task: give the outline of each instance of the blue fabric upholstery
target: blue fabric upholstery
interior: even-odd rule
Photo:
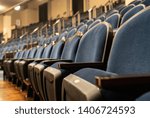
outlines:
[[[31,59],[34,58],[35,54],[37,50],[37,48],[32,48],[31,50],[28,58],[30,59],[31,57]]]
[[[14,55],[14,59],[17,59],[19,56],[19,52],[16,52],[15,57]]]
[[[136,0],[130,3],[131,4],[138,5],[139,4],[143,1],[141,0]]]
[[[85,33],[86,34],[82,37],[80,42],[79,45],[76,56],[75,61],[76,62],[92,62],[101,61],[102,59],[104,48],[105,42],[108,34],[109,28],[109,24],[107,23],[103,24],[105,23],[99,23],[96,25]]]
[[[106,22],[110,23],[113,29],[115,29],[119,27],[120,19],[120,14],[118,13],[116,13],[108,17],[105,21]]]
[[[74,73],[74,75],[76,75],[82,78],[86,78],[86,80],[94,84],[95,84],[95,76],[99,76],[99,75],[104,77],[105,76],[109,77],[110,76],[116,76],[117,74],[109,72],[108,72],[101,70],[89,68],[83,68],[85,69],[80,69],[80,70]]]
[[[136,101],[150,101],[150,92],[148,92],[144,94],[137,98]]]
[[[121,25],[122,24],[134,15],[145,8],[145,5],[141,4],[139,5],[138,5],[134,7],[127,12],[126,12],[121,21]]]
[[[135,5],[132,4],[128,6],[121,10],[121,12],[120,13],[122,17],[127,11],[128,11],[134,7]]]
[[[77,26],[77,30],[78,29],[84,25],[84,23],[82,22]]]
[[[88,29],[90,29],[96,25],[97,24],[101,22],[100,18],[99,20],[98,18],[97,20],[93,22],[93,23],[89,25]]]
[[[48,45],[44,50],[43,55],[42,53],[42,58],[49,58],[52,50],[52,45]]]
[[[144,4],[145,6],[149,6],[150,4],[150,0],[145,0],[141,3]]]
[[[107,71],[108,71],[120,74],[128,74],[144,73],[150,72],[150,67],[149,62],[150,54],[148,50],[150,50],[150,42],[148,37],[150,37],[150,24],[149,20],[150,16],[150,7],[143,10],[138,14],[130,19],[126,24],[122,26],[115,37],[115,41],[113,44],[113,46],[110,54],[110,58],[109,58]]]
[[[111,10],[106,13],[106,16],[107,18],[113,15],[114,14],[119,13],[119,11],[115,9]]]
[[[30,53],[30,50],[26,50],[23,58],[27,59]]]
[[[143,10],[138,14],[134,16],[124,24],[119,29],[114,38],[114,41],[111,49],[110,56],[108,60],[108,64],[107,68],[105,72],[101,70],[97,69],[85,68],[78,71],[74,73],[76,75],[91,83],[95,84],[95,80],[94,77],[97,76],[115,76],[127,74],[135,74],[150,73],[150,52],[149,54],[150,46],[150,39],[149,41],[150,33],[150,21],[149,23],[150,15],[150,7],[147,7],[147,8]],[[126,100],[126,99],[130,100],[134,98],[134,94],[139,94],[137,93],[133,93],[133,91],[118,91],[108,90],[104,89],[100,89],[101,94],[101,98],[103,98],[103,100]],[[72,86],[69,83],[68,84],[68,86]],[[145,98],[143,95],[142,99]],[[150,95],[145,95],[146,97]],[[139,100],[141,99],[136,99]]]
[[[65,37],[67,36],[67,31],[66,31],[62,33],[61,33],[58,40],[60,40]],[[57,39],[57,37],[55,36],[53,41],[56,41]]]
[[[24,51],[21,51],[19,54],[18,59],[22,59],[24,54]]]
[[[96,18],[99,19],[102,21],[104,21],[106,17],[105,15],[100,15],[100,16]]]
[[[106,23],[99,23],[92,28],[84,34],[82,38],[80,40],[76,56],[75,61],[76,62],[94,62],[101,61],[102,59],[103,53],[105,42],[107,39],[110,32],[111,31],[112,31],[109,24],[105,22]],[[62,78],[68,74],[69,73],[68,70],[59,69],[60,72],[61,70],[61,76],[60,74],[58,78],[56,75],[56,78],[52,78],[55,82],[56,80],[55,85],[53,85],[55,89],[54,89],[51,94],[48,89],[49,89],[50,86],[52,86],[50,82],[49,84],[49,79],[47,75],[48,73],[51,74],[51,72],[44,71],[44,80],[43,80],[45,84],[43,86],[45,85],[45,90],[48,97],[48,100],[52,100],[50,97],[52,93],[56,93],[58,96],[52,99],[60,99],[61,84]],[[58,62],[50,66],[58,69],[57,65],[65,62]],[[79,30],[82,31],[83,29]],[[53,76],[55,77],[55,75]]]
[[[42,46],[37,49],[34,59],[35,58],[41,58],[42,56],[42,54],[44,50],[43,46]]]
[[[69,30],[67,35],[66,38],[67,39],[71,37],[76,33],[77,29],[78,28],[71,28],[73,29]]]
[[[90,21],[89,19],[86,23],[89,27],[94,21],[92,18]]]
[[[64,36],[60,37],[63,38],[57,42],[53,47],[50,57],[50,58],[55,59],[60,59],[61,57],[62,52],[64,47],[65,41],[64,37],[65,38]],[[76,28],[73,28],[70,32],[69,31],[67,35],[66,38],[67,39],[73,36],[76,32]]]
[[[61,59],[63,59],[74,60],[75,58],[75,57],[77,50],[80,39],[80,36],[75,36],[70,39],[66,41],[62,54]],[[83,34],[87,31],[87,25],[84,25],[80,27],[77,32],[79,32]]]

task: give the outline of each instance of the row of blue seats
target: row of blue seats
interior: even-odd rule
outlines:
[[[17,81],[21,82],[21,88],[25,83],[28,87],[29,96],[32,88],[34,91],[34,95],[40,97],[40,100],[123,100],[132,100],[148,89],[147,87],[148,81],[147,83],[143,82],[144,87],[139,85],[138,92],[136,87],[129,86],[129,88],[125,89],[127,87],[123,81],[126,76],[122,76],[122,74],[135,74],[135,76],[128,75],[130,79],[135,77],[137,73],[144,73],[148,72],[148,53],[145,54],[143,58],[140,58],[143,51],[145,52],[148,47],[149,43],[147,37],[149,37],[148,28],[149,7],[145,8],[145,6],[140,4],[135,6],[132,4],[123,9],[121,12],[113,13],[106,18],[105,17],[105,22],[98,20],[94,21],[91,25],[83,24],[78,28],[72,28],[72,30],[68,32],[63,32],[59,37],[57,41],[53,41],[45,48],[42,46],[29,50],[16,53],[14,60],[4,60],[4,69],[5,73],[8,78],[13,78],[17,77]],[[121,15],[122,11],[130,6],[134,6],[131,9],[126,11],[123,16]],[[113,40],[113,29],[117,30],[117,31]],[[88,67],[98,68],[104,70],[93,69]],[[32,58],[30,59],[25,59],[17,60],[20,58]],[[40,58],[49,58],[44,61]],[[14,73],[12,67],[16,68]],[[45,56],[45,54],[49,54],[49,56]],[[95,76],[99,76],[95,80]],[[48,50],[47,47],[52,47]],[[113,42],[112,47],[111,44],[112,40]],[[129,91],[132,87],[133,90]],[[144,39],[145,43],[142,43]],[[144,48],[142,44],[145,44]],[[98,83],[95,85],[95,81]],[[47,51],[51,52],[46,53]]]

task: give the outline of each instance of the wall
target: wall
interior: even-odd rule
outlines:
[[[20,14],[21,26],[26,26],[30,24],[38,22],[38,12],[36,10],[32,9],[27,9],[23,10]]]
[[[104,5],[108,0],[84,0],[84,11],[86,11],[94,6],[99,7],[100,5]]]
[[[63,13],[67,11],[67,1],[65,0],[51,0],[51,4],[50,2],[51,5],[50,6],[52,11],[51,12],[51,16],[50,16],[52,19],[57,18],[58,13],[60,16],[63,16]]]
[[[104,5],[108,0],[89,0],[89,4],[90,8],[94,6],[99,7],[100,5]]]
[[[11,21],[12,26],[15,26],[16,24],[16,20],[20,20],[20,27],[29,25],[29,24],[38,22],[39,18],[38,20],[38,7],[40,3],[36,1],[32,0],[34,1],[32,1],[24,5],[24,7],[22,7],[20,11],[17,11],[13,10],[6,13],[6,15],[10,15],[12,20]]]
[[[3,33],[5,40],[6,43],[7,41],[7,39],[11,37],[11,16],[7,15],[6,14],[3,18]]]
[[[131,2],[135,0],[125,0],[125,4],[127,5]]]
[[[0,15],[0,33],[3,32],[3,15]]]

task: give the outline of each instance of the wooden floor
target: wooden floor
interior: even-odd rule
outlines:
[[[15,88],[17,87],[11,83],[7,81],[0,80],[0,101],[26,101],[27,100],[25,96],[27,94],[25,92],[21,92],[19,88]]]

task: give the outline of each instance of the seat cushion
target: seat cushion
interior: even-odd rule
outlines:
[[[104,71],[102,70],[90,68],[83,68],[85,69],[80,69],[80,70],[74,73],[74,75],[79,76],[81,78],[83,78],[88,81],[94,84],[95,84],[95,76],[116,76],[117,74],[109,72]]]

